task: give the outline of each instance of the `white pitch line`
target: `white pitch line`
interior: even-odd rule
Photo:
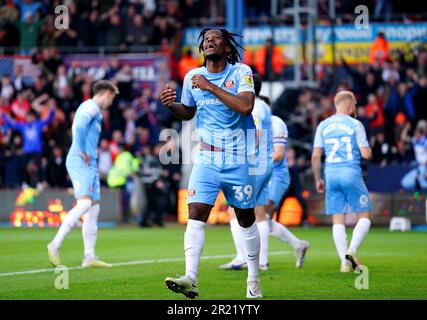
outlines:
[[[159,259],[141,260],[122,262],[114,263],[110,264],[114,267],[121,266],[139,265],[146,264],[162,263],[175,262],[185,261],[185,258],[167,258],[163,259]],[[57,268],[49,268],[45,269],[40,269],[24,271],[13,272],[5,273],[0,273],[0,277],[4,277],[22,275],[43,273],[54,272]],[[217,255],[215,256],[202,256],[201,260],[221,259],[228,258],[232,258],[236,255]],[[269,255],[275,255],[290,254],[290,251],[279,251],[275,252],[270,252]],[[85,269],[82,267],[68,267],[67,270],[71,271],[76,270]],[[58,271],[62,268],[58,267]]]

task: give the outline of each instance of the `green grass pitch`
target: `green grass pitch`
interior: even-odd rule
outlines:
[[[185,227],[173,224],[163,228],[141,229],[133,227],[123,227],[112,229],[100,229],[98,234],[97,255],[105,261],[113,263],[127,263],[108,269],[78,269],[69,271],[69,289],[55,289],[56,274],[48,262],[45,247],[57,229],[0,229],[0,299],[107,299],[184,300],[184,296],[170,292],[164,285],[164,277],[184,274],[183,236]],[[295,269],[295,260],[290,246],[270,237],[270,252],[276,254],[270,256],[270,271],[261,272],[261,286],[265,299],[281,300],[290,299],[427,299],[427,233],[417,232],[399,233],[373,227],[360,250],[361,262],[369,268],[369,289],[355,289],[355,280],[359,275],[352,273],[344,274],[339,272],[339,262],[332,239],[331,228],[291,228],[296,235],[309,241],[311,245],[303,269]],[[221,271],[217,266],[228,261],[234,250],[228,226],[209,226],[206,231],[206,241],[199,273],[199,299],[245,299],[246,289],[246,271]],[[71,267],[79,266],[83,255],[83,246],[80,230],[75,230],[66,240],[61,251],[62,264]],[[13,274],[22,271],[31,271],[41,269],[52,269],[45,272],[28,274]],[[351,238],[351,228],[347,236]]]

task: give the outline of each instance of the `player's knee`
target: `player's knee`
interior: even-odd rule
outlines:
[[[360,218],[365,218],[371,220],[371,216],[370,212],[362,212],[358,214],[360,220]]]
[[[92,204],[92,200],[87,198],[79,198],[76,205],[80,207],[82,211],[86,212],[87,211],[91,208]]]
[[[239,209],[235,208],[236,215],[240,226],[244,228],[247,228],[253,225],[255,221],[255,218],[254,209]]]
[[[199,203],[193,203],[189,204],[189,219],[202,221],[205,222],[208,220],[209,214],[212,207],[210,205]]]
[[[266,215],[270,218],[271,218],[276,210],[276,207],[273,201],[271,200],[269,200],[268,205],[266,207]]]

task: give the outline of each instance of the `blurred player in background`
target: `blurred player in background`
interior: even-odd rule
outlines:
[[[248,157],[255,154],[255,128],[251,114],[255,97],[252,71],[249,66],[239,63],[238,44],[231,33],[224,29],[219,30],[205,29],[199,35],[200,43],[199,50],[204,52],[204,66],[189,71],[184,78],[181,103],[175,102],[176,94],[169,86],[160,94],[161,102],[181,120],[191,120],[197,112],[196,126],[200,139],[200,151],[196,153],[194,166],[191,175],[188,188],[189,217],[184,238],[186,275],[178,278],[166,277],[165,282],[167,287],[177,293],[181,293],[190,298],[198,297],[197,279],[200,256],[205,243],[205,228],[210,212],[221,188],[230,206],[234,207],[244,240],[248,263],[247,298],[260,298],[262,295],[259,284],[259,261],[260,239],[254,213],[255,199],[254,193],[255,177],[251,175]],[[243,163],[236,161],[243,156]],[[253,133],[253,137],[248,136]]]
[[[268,204],[266,208],[266,215],[270,225],[270,234],[281,241],[289,243],[295,251],[296,259],[296,268],[302,268],[306,253],[309,247],[309,242],[305,240],[300,240],[284,226],[280,223],[272,219],[273,215],[280,207],[283,198],[290,184],[290,178],[286,155],[286,150],[288,135],[287,127],[284,121],[280,118],[276,116],[272,116],[273,148],[273,153],[272,157],[273,163],[273,171],[268,186]]]
[[[356,254],[360,245],[368,233],[371,223],[371,203],[368,191],[363,180],[361,168],[361,158],[369,160],[372,156],[365,130],[361,122],[354,118],[356,107],[356,99],[351,91],[340,91],[334,98],[336,113],[319,124],[316,131],[312,156],[312,167],[318,193],[326,193],[325,205],[327,215],[333,215],[333,237],[341,262],[341,272],[350,272],[350,263],[355,271],[360,271],[360,262]],[[354,229],[352,239],[348,248],[345,223],[345,215],[348,211],[358,213],[359,220]],[[325,164],[325,175],[326,185],[321,176],[321,157],[324,149],[326,155]]]
[[[82,267],[110,267],[112,266],[98,259],[95,255],[95,250],[97,234],[97,222],[100,209],[100,185],[97,160],[97,148],[101,131],[102,123],[101,109],[106,110],[110,107],[115,97],[119,92],[117,87],[109,81],[102,80],[95,83],[93,87],[94,96],[81,104],[78,108],[75,115],[72,127],[72,132],[73,140],[66,161],[67,170],[72,182],[77,203],[68,213],[60,227],[55,237],[47,246],[49,259],[54,266],[60,265],[59,250],[65,238],[76,225],[81,216],[85,214],[82,230],[84,245],[84,258],[82,263]]]
[[[261,169],[255,177],[256,182],[255,187],[255,199],[256,203],[255,212],[257,225],[260,235],[260,257],[259,266],[260,270],[268,270],[266,255],[268,250],[268,239],[270,231],[269,224],[266,215],[265,209],[268,202],[268,182],[271,176],[273,166],[271,156],[273,149],[271,127],[271,111],[269,106],[258,96],[261,88],[261,80],[258,75],[254,75],[255,97],[254,107],[252,113],[256,129],[257,163],[258,168]],[[246,268],[246,263],[244,247],[244,243],[238,222],[233,208],[229,207],[228,211],[230,215],[230,228],[237,253],[237,256],[229,263],[220,266],[220,269],[239,269]]]
[[[269,234],[284,242],[288,242],[294,249],[297,257],[296,265],[298,269],[301,267],[305,258],[305,254],[309,246],[308,242],[301,240],[296,237],[284,226],[278,222],[271,219],[276,211],[280,206],[281,201],[289,186],[290,182],[289,172],[286,159],[286,147],[288,135],[288,131],[285,123],[278,117],[272,115],[268,103],[266,102],[267,98],[259,96],[262,83],[260,78],[254,74],[254,81],[256,98],[252,114],[257,128],[257,144],[259,152],[260,161],[260,165],[266,165],[268,169],[264,175],[257,176],[257,206],[255,210],[261,240],[260,253],[260,269],[265,271],[269,269],[268,256]],[[232,261],[219,267],[221,269],[229,270],[227,269],[240,270],[246,268],[245,255],[242,236],[237,224],[233,209],[229,209],[230,217],[230,226],[237,255]]]

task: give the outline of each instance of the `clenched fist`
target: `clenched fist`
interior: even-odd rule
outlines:
[[[160,98],[161,102],[167,107],[169,107],[175,102],[176,98],[176,91],[175,91],[171,88],[169,84],[168,85],[167,83],[166,88],[162,93],[161,91]]]
[[[210,90],[212,84],[203,76],[201,75],[195,75],[191,78],[192,82],[192,87],[194,88],[198,88],[204,90]]]
[[[324,182],[321,178],[320,180],[316,180],[316,189],[318,193],[324,193],[325,191],[325,187]]]

